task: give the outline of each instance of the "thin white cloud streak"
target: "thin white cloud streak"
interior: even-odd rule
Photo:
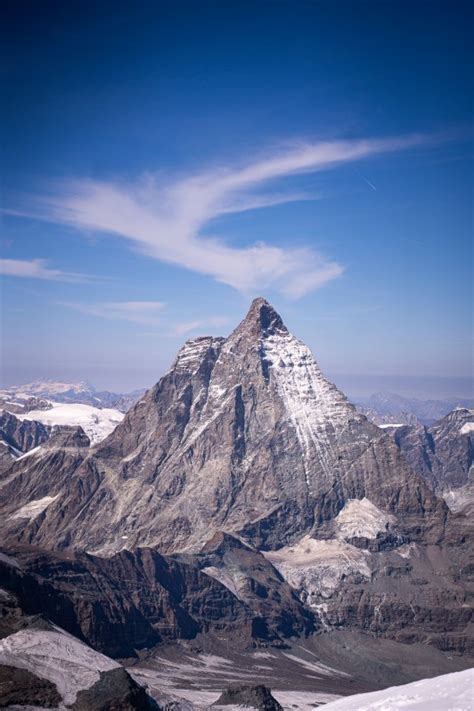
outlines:
[[[80,283],[90,281],[92,278],[86,275],[77,273],[64,271],[48,267],[48,261],[41,259],[21,260],[1,258],[0,261],[0,274],[4,276],[9,276],[23,278],[32,278],[53,281],[58,281]]]
[[[165,302],[153,301],[130,301],[128,302],[102,302],[90,304],[71,302],[62,302],[61,305],[68,307],[85,314],[113,320],[123,320],[142,325],[155,326],[161,323],[162,313],[166,306]]]
[[[195,332],[202,328],[211,327],[218,327],[227,325],[229,323],[229,319],[225,317],[216,316],[205,319],[175,324],[171,334],[180,336]]]
[[[188,178],[183,178],[164,184],[151,176],[146,176],[135,184],[126,185],[115,182],[84,180],[70,182],[63,191],[42,200],[43,218],[83,229],[118,235],[130,242],[144,254],[158,260],[210,276],[243,292],[262,292],[271,287],[293,298],[298,298],[340,276],[344,270],[342,265],[325,257],[312,248],[281,247],[262,242],[246,247],[233,246],[216,237],[204,236],[203,232],[212,220],[222,215],[310,198],[305,194],[262,194],[257,191],[270,181],[298,174],[327,170],[343,163],[356,161],[378,154],[403,150],[433,140],[419,135],[397,138],[338,141],[304,144],[239,168],[225,168],[209,170]]]

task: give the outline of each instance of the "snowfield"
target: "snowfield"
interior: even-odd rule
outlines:
[[[60,403],[52,401],[52,408],[47,410],[33,410],[26,413],[16,414],[17,418],[23,420],[35,420],[47,425],[66,425],[81,426],[90,439],[92,445],[96,444],[107,437],[124,418],[124,414],[118,410],[110,408],[97,408],[90,405],[74,403]]]
[[[338,537],[345,539],[355,537],[365,537],[369,539],[375,539],[378,533],[387,530],[389,524],[396,524],[396,517],[378,508],[368,499],[365,496],[362,500],[354,499],[349,500],[337,515],[335,521]]]
[[[474,669],[448,674],[400,686],[388,688],[380,691],[350,696],[324,705],[324,711],[396,711],[400,709],[411,711],[472,711],[474,707]]]

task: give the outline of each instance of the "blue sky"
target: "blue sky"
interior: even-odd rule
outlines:
[[[99,387],[122,390],[151,385],[166,370],[182,341],[197,334],[227,334],[244,314],[253,295],[264,295],[273,302],[292,331],[310,345],[324,370],[352,394],[385,386],[424,395],[467,395],[472,362],[472,53],[469,48],[472,13],[468,2],[312,2],[304,0],[266,2],[58,2],[8,1],[2,41],[2,207],[1,270],[2,384],[45,378],[88,379]]]

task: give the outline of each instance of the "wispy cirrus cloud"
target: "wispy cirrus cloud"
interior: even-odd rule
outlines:
[[[129,301],[125,302],[100,302],[91,304],[74,302],[62,302],[62,305],[73,309],[82,313],[108,319],[119,320],[124,320],[142,325],[155,326],[161,322],[162,313],[166,306],[165,302],[155,301]]]
[[[22,260],[1,258],[0,261],[0,275],[24,278],[30,278],[54,281],[58,281],[78,283],[86,282],[91,280],[90,276],[83,274],[65,271],[49,267],[47,260],[41,259]]]
[[[172,330],[172,334],[175,335],[180,336],[192,333],[207,327],[218,327],[227,325],[230,322],[228,317],[213,316],[208,318],[186,322],[176,323]]]
[[[131,185],[113,181],[73,180],[57,192],[40,201],[40,212],[36,216],[75,227],[120,236],[148,257],[204,274],[244,292],[263,291],[271,287],[293,298],[298,298],[340,276],[344,270],[343,265],[326,257],[311,247],[282,247],[263,242],[243,247],[231,245],[219,235],[209,235],[209,225],[218,216],[316,197],[294,192],[263,193],[261,188],[276,180],[300,174],[327,170],[344,163],[356,161],[379,154],[404,150],[432,140],[422,134],[392,138],[302,143],[241,166],[214,168],[188,177],[166,180],[148,175]]]

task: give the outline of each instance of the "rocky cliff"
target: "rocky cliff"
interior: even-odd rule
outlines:
[[[474,410],[465,408],[457,408],[430,427],[416,425],[388,428],[395,442],[412,468],[423,477],[433,491],[444,498],[453,511],[472,511],[474,503]]]
[[[27,574],[44,581],[53,578],[61,593],[75,585],[90,607],[76,600],[73,604],[79,628],[94,631],[116,623],[130,630],[136,645],[148,645],[171,637],[220,629],[224,635],[243,633],[275,643],[287,636],[308,634],[323,628],[352,627],[406,641],[419,641],[459,652],[469,649],[470,605],[469,520],[452,514],[427,481],[410,467],[392,436],[359,414],[342,393],[324,377],[308,348],[291,335],[274,309],[263,299],[255,299],[247,315],[227,339],[206,337],[186,342],[168,373],[134,406],[108,438],[93,448],[82,446],[81,438],[61,440],[14,463],[1,483],[0,533],[9,545],[30,544],[57,552],[34,556],[27,561]],[[100,605],[92,592],[97,575],[111,594]]]
[[[279,316],[264,299],[255,299],[246,318],[227,339],[203,338],[185,343],[171,369],[130,411],[114,432],[82,461],[65,462],[63,455],[49,454],[29,463],[28,486],[21,485],[23,466],[16,467],[4,488],[7,505],[3,507],[1,529],[8,538],[27,540],[51,548],[79,547],[109,555],[123,547],[156,546],[163,552],[197,551],[215,531],[223,530],[240,536],[257,548],[274,549],[307,534],[323,536],[347,501],[367,497],[376,507],[392,515],[388,529],[411,539],[435,542],[442,539],[448,509],[412,471],[389,436],[359,414],[339,390],[325,379],[308,348],[289,333]],[[46,495],[55,497],[42,514],[42,520],[23,521],[21,532],[10,524],[21,506]]]

